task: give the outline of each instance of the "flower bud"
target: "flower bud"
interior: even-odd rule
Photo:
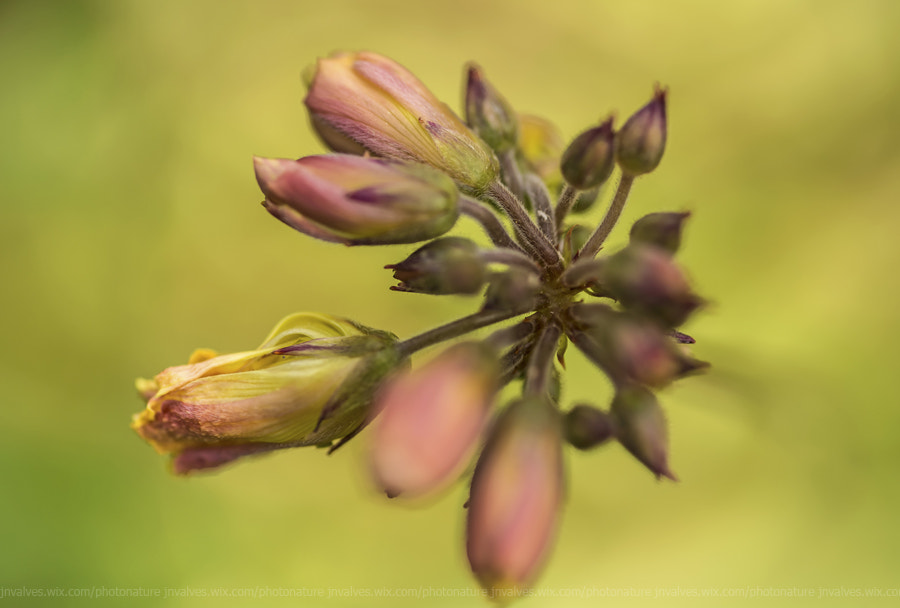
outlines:
[[[423,162],[449,174],[457,182],[476,192],[484,190],[498,175],[498,164],[491,149],[468,128],[446,105],[441,102],[408,70],[386,57],[370,52],[339,53],[319,61],[311,78],[305,103],[314,120],[325,124],[379,156]]]
[[[570,308],[570,316],[583,332],[577,344],[593,362],[604,370],[618,386],[631,383],[661,388],[680,378],[705,368],[707,364],[690,358],[674,341],[655,324],[634,315],[615,311],[602,304],[578,304]]]
[[[322,143],[332,152],[362,156],[366,154],[367,150],[359,143],[347,137],[323,121],[311,116],[310,123],[314,131]]]
[[[487,266],[480,256],[480,249],[473,241],[460,237],[443,237],[423,245],[402,262],[384,267],[393,270],[393,277],[401,282],[391,290],[437,295],[456,294],[474,295],[481,290],[487,279]]]
[[[584,213],[592,209],[599,199],[599,195],[602,189],[601,186],[587,190],[581,191],[576,194],[576,198],[571,210],[571,213]]]
[[[611,411],[616,420],[619,442],[642,463],[654,473],[658,478],[662,476],[677,481],[668,464],[668,434],[667,425],[663,411],[654,395],[646,388],[634,386],[620,387],[612,403]]]
[[[475,63],[469,63],[467,71],[467,81],[465,99],[465,112],[466,122],[478,136],[497,152],[504,152],[514,147],[518,139],[518,117],[508,102],[491,84],[484,76],[483,71]]]
[[[488,410],[498,389],[498,364],[496,354],[480,342],[465,342],[452,346],[418,369],[402,373],[388,380],[378,393],[373,410],[377,418],[373,424],[370,465],[377,484],[390,496],[417,497],[434,492],[455,479],[470,461],[478,444],[486,419]]]
[[[368,245],[410,243],[429,239],[443,234],[453,226],[458,216],[456,187],[446,175],[419,163],[345,155],[322,155],[302,158],[298,160],[254,158],[257,181],[266,197],[264,206],[272,215],[298,231],[320,239],[351,245]]]
[[[138,380],[138,389],[147,400],[146,409],[133,418],[132,427],[161,453],[173,455],[173,470],[180,474],[221,465],[245,455],[287,447],[328,444],[352,434],[363,424],[375,385],[401,362],[394,335],[365,327],[345,319],[309,313],[298,313],[283,319],[257,350],[221,355],[206,349],[196,351],[187,365],[168,368],[151,380]]]
[[[615,435],[615,428],[614,419],[609,414],[590,405],[584,404],[578,404],[567,413],[564,420],[564,428],[566,441],[574,447],[580,450],[588,450],[603,444]]]
[[[588,130],[576,137],[562,155],[561,164],[561,171],[566,182],[578,190],[588,190],[599,186],[609,178],[615,165],[615,151],[616,143],[612,125],[613,119],[609,118],[597,127]]]
[[[534,582],[551,550],[555,538],[564,495],[561,428],[558,414],[545,400],[532,397],[512,403],[498,418],[473,474],[467,513],[467,556],[474,574],[481,584],[500,600],[524,593]]]
[[[630,232],[630,243],[653,245],[674,255],[680,247],[682,231],[685,220],[690,216],[690,212],[659,212],[649,214],[641,218],[634,223]]]
[[[565,145],[562,135],[556,126],[552,122],[537,116],[525,114],[518,114],[519,132],[518,148],[520,161],[527,167],[528,171],[536,174],[546,183],[550,192],[556,192],[562,183],[562,177],[560,169],[560,161]]]
[[[518,310],[523,311],[533,309],[541,286],[539,277],[529,271],[516,267],[510,267],[507,271],[493,275],[490,279],[490,283],[485,295],[483,310],[505,310],[509,311]]]
[[[667,135],[666,102],[667,90],[657,86],[652,100],[628,119],[618,133],[617,160],[624,173],[639,175],[651,172],[658,166],[664,153]]]
[[[609,257],[603,268],[601,281],[602,287],[618,300],[625,308],[638,314],[647,316],[670,328],[676,327],[684,323],[692,312],[702,305],[703,300],[693,293],[682,270],[675,264],[667,252],[651,245],[634,244]]]

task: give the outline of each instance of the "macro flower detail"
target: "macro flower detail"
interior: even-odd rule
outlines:
[[[335,154],[303,158],[299,160],[254,158],[257,181],[266,197],[264,206],[274,216],[289,226],[311,236],[348,245],[367,245],[417,242],[441,235],[453,226],[458,216],[456,187],[447,176],[428,166],[418,163]]]
[[[653,99],[616,130],[610,118],[567,141],[551,121],[522,113],[474,63],[466,67],[464,123],[403,66],[374,52],[355,52],[321,58],[308,79],[306,102],[312,125],[330,153],[292,160],[255,157],[256,176],[269,214],[306,235],[344,245],[409,245],[387,267],[386,286],[414,305],[419,295],[465,296],[478,303],[469,314],[405,339],[340,318],[304,313],[285,318],[256,350],[222,355],[199,349],[187,363],[136,383],[147,408],[134,417],[133,428],[161,453],[170,455],[176,474],[217,467],[246,456],[300,446],[339,447],[368,428],[367,466],[379,492],[402,500],[433,496],[462,477],[469,486],[464,547],[473,574],[491,597],[502,601],[521,596],[537,582],[555,544],[565,499],[564,450],[624,449],[658,478],[676,479],[669,460],[670,433],[658,391],[710,367],[691,353],[696,340],[682,331],[705,303],[677,261],[689,213],[677,211],[646,214],[615,242],[611,239],[634,186],[660,165],[667,142],[666,89],[657,87]],[[565,390],[568,358],[580,356],[609,379],[610,393],[572,403]],[[448,235],[461,215],[484,231],[481,237]],[[444,348],[420,364],[418,354],[443,343]],[[321,243],[324,265],[330,244]],[[601,217],[588,215],[605,206]]]
[[[379,54],[368,52],[341,53],[319,60],[312,76],[305,102],[315,123],[323,124],[381,156],[424,162],[444,171],[459,183],[476,190],[483,189],[497,174],[497,164],[491,149],[469,129],[452,110],[434,96],[420,80],[402,66]]]
[[[219,466],[242,456],[287,447],[310,445],[327,445],[356,431],[365,420],[373,386],[400,362],[393,335],[361,326],[348,320],[302,312],[285,318],[256,350],[220,355],[205,349],[197,350],[186,365],[168,368],[151,380],[139,380],[139,390],[147,397],[147,409],[134,417],[132,427],[161,453],[173,455],[173,468],[178,474]]]

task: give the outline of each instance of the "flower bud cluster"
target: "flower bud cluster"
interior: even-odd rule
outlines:
[[[685,349],[695,340],[678,330],[703,304],[676,260],[687,212],[652,213],[634,223],[627,244],[597,257],[616,223],[635,180],[658,168],[667,142],[666,89],[657,88],[651,100],[616,129],[611,117],[577,135],[568,145],[550,120],[519,113],[475,63],[466,67],[463,121],[406,68],[374,52],[341,53],[319,60],[307,76],[306,106],[314,130],[331,153],[294,159],[253,159],[265,210],[289,227],[320,240],[355,246],[418,244],[388,268],[397,282],[390,289],[411,294],[482,296],[480,306],[471,314],[404,340],[345,319],[302,312],[283,320],[257,350],[222,355],[200,350],[187,363],[137,383],[147,408],[134,418],[133,428],[159,451],[170,456],[177,474],[215,468],[248,455],[307,445],[339,447],[371,425],[366,453],[373,484],[391,499],[412,500],[437,494],[472,469],[466,519],[466,553],[474,575],[484,587],[508,597],[533,585],[554,544],[564,501],[564,446],[587,450],[617,442],[658,477],[675,478],[668,463],[668,428],[655,391],[707,367]],[[563,403],[564,363],[569,341],[610,380],[616,392],[608,406]],[[620,177],[603,219],[568,223],[569,213],[587,213],[607,198],[605,188],[615,173]],[[450,344],[420,365],[410,363],[417,352],[512,319],[480,338]],[[485,231],[486,243],[447,234],[463,215]],[[521,382],[521,395],[508,403],[498,401],[502,387]]]

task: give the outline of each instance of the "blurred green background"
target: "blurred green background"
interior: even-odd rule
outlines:
[[[132,381],[183,361],[196,346],[238,351],[257,345],[278,319],[294,310],[328,311],[407,336],[475,309],[476,301],[392,293],[384,264],[401,260],[413,247],[350,249],[302,238],[262,211],[250,155],[299,156],[321,151],[306,122],[300,72],[317,57],[338,49],[370,49],[389,55],[413,70],[441,97],[458,108],[463,62],[475,59],[518,109],[552,117],[569,138],[613,109],[621,120],[647,100],[657,79],[670,87],[670,143],[660,170],[638,182],[622,219],[625,226],[650,210],[694,210],[681,260],[712,306],[686,329],[699,340],[694,353],[715,365],[711,375],[685,381],[662,395],[671,422],[672,464],[682,483],[658,483],[617,445],[589,454],[570,454],[569,501],[555,553],[537,587],[547,593],[617,595],[609,605],[694,605],[690,590],[774,595],[795,587],[821,593],[900,587],[900,410],[897,396],[900,191],[900,3],[765,0],[717,2],[479,1],[184,2],[173,0],[7,2],[0,3],[0,263],[3,269],[0,429],[0,588],[302,589],[344,592],[337,605],[415,605],[416,599],[365,597],[379,589],[474,590],[462,547],[464,484],[427,509],[406,507],[375,496],[364,473],[364,438],[331,457],[311,449],[276,454],[211,475],[180,480],[127,426],[141,406]],[[606,381],[573,353],[566,399],[608,399]],[[167,605],[294,604],[301,599],[185,599],[168,599]],[[527,599],[530,606],[582,606],[588,599]],[[880,605],[898,598],[791,601]],[[627,593],[654,594],[662,587],[668,599],[621,597]],[[428,603],[447,606],[483,601],[442,598]],[[743,603],[741,598],[720,598],[708,604]]]

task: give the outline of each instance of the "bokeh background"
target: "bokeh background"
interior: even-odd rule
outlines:
[[[594,594],[610,605],[694,605],[690,593],[759,594],[766,603],[882,605],[898,598],[832,598],[836,594],[900,588],[900,404],[897,391],[900,192],[900,3],[785,0],[653,2],[439,0],[435,2],[336,0],[325,2],[127,0],[5,1],[0,4],[0,265],[2,272],[0,375],[0,585],[4,588],[170,588],[193,594],[243,588],[339,590],[335,605],[415,605],[415,598],[375,598],[377,590],[475,593],[462,547],[464,484],[427,508],[410,508],[375,496],[363,471],[364,438],[331,457],[312,449],[276,454],[211,475],[180,479],[127,427],[141,406],[132,381],[183,361],[196,346],[239,351],[256,345],[280,317],[297,310],[325,311],[408,336],[475,309],[476,301],[391,293],[384,264],[401,260],[413,247],[350,249],[302,238],[261,210],[250,155],[299,156],[319,152],[302,107],[304,66],[336,49],[372,49],[391,56],[417,73],[439,96],[458,108],[463,62],[475,59],[518,109],[552,117],[569,138],[613,109],[623,119],[646,101],[657,79],[670,87],[670,142],[660,170],[637,183],[623,225],[652,210],[694,210],[681,260],[713,306],[690,323],[698,357],[714,362],[714,372],[664,392],[679,483],[658,483],[618,446],[569,456],[569,500],[558,544],[537,589],[556,595]],[[566,399],[608,400],[603,378],[572,353]],[[312,599],[179,598],[130,600],[148,605],[287,605]],[[530,606],[583,606],[588,599],[534,597]],[[831,597],[796,601],[775,597],[792,587]],[[427,603],[448,606],[484,600],[437,597]],[[719,597],[709,605],[743,604],[746,599]],[[461,233],[479,234],[465,219]]]

